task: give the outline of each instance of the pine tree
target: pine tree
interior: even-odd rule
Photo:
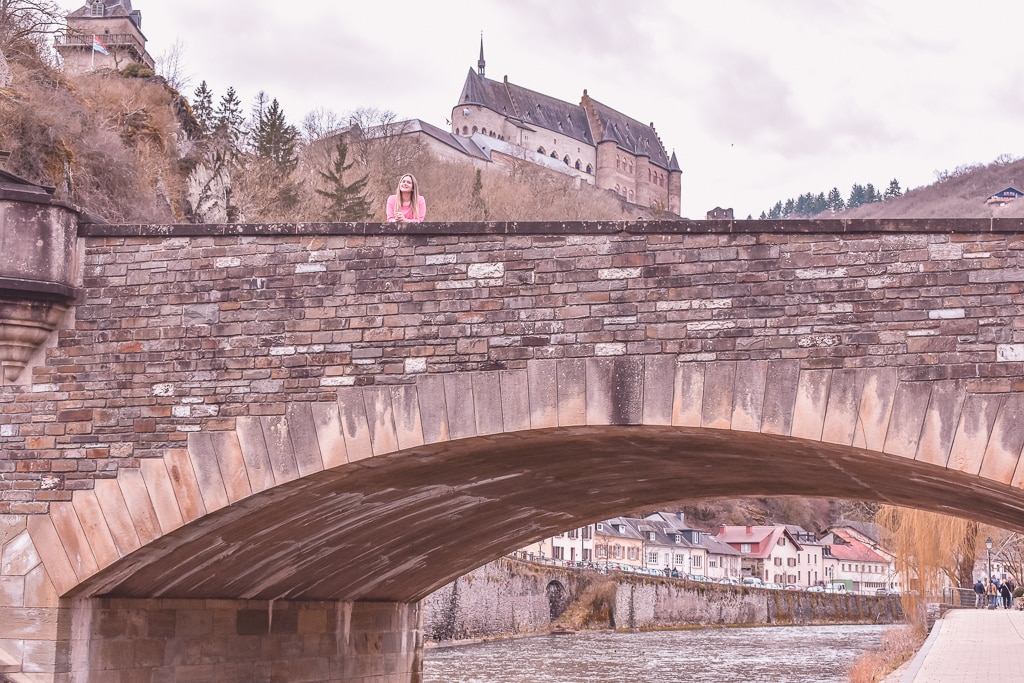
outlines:
[[[192,107],[193,113],[200,127],[202,136],[208,136],[213,130],[215,126],[215,114],[213,106],[213,93],[209,90],[205,79],[195,91]]]
[[[898,197],[902,195],[902,191],[898,180],[894,178],[890,182],[889,186],[884,193],[884,199],[888,199]]]
[[[296,127],[286,122],[285,115],[275,97],[268,106],[261,106],[265,99],[261,100],[258,112],[254,112],[254,116],[259,117],[254,120],[252,139],[252,148],[256,156],[274,161],[284,167],[291,168],[297,163],[296,144],[299,135]]]
[[[865,188],[865,203],[871,203],[881,201],[881,196],[876,190],[872,183],[868,183]]]
[[[333,161],[327,171],[318,171],[319,175],[330,185],[328,190],[317,189],[316,192],[330,200],[326,218],[346,222],[364,221],[371,215],[371,208],[363,194],[368,180],[367,174],[347,185],[344,181],[344,175],[351,169],[355,162],[347,162],[348,146],[339,135]]]
[[[866,187],[855,182],[851,187],[851,191],[847,203],[847,207],[852,209],[860,206],[866,203]]]
[[[220,133],[227,135],[236,148],[240,147],[245,135],[244,117],[242,115],[242,106],[233,87],[229,87],[226,93],[221,99],[214,114],[215,130]]]
[[[845,202],[840,192],[836,186],[830,191],[826,200],[826,208],[834,213],[842,210],[845,208]]]

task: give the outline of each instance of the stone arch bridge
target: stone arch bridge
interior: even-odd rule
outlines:
[[[827,496],[890,502],[971,517],[1024,530],[1024,366],[1022,222],[990,220],[448,224],[107,225],[41,196],[0,196],[0,352],[5,373],[0,395],[0,675],[14,681],[249,680],[406,682],[420,680],[423,630],[418,601],[456,576],[543,535],[633,509],[697,498],[756,495]]]

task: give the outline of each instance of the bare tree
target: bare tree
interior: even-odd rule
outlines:
[[[0,0],[0,49],[10,58],[29,49],[37,54],[44,45],[45,39],[61,31],[64,23],[64,12],[55,0]]]
[[[162,53],[155,59],[156,69],[156,74],[164,78],[171,87],[180,92],[187,88],[191,81],[191,76],[185,73],[185,44],[181,39],[177,39],[174,44]]]

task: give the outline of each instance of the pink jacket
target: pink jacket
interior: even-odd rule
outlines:
[[[421,194],[418,199],[418,218],[413,218],[411,206],[405,209],[403,213],[408,221],[415,222],[421,222],[425,219],[426,211],[425,199]],[[398,204],[397,195],[390,195],[387,201],[386,208],[387,222],[395,222],[396,211],[403,211]]]

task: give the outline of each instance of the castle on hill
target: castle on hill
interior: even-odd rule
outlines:
[[[414,119],[358,132],[366,138],[387,138],[398,135],[408,135],[425,145],[438,157],[452,161],[468,161],[481,168],[494,164],[511,165],[529,163],[550,172],[566,176],[577,185],[584,183],[613,192],[625,202],[640,208],[651,208],[679,215],[681,204],[681,170],[675,154],[667,152],[652,123],[645,124],[591,98],[585,89],[579,104],[572,104],[511,83],[505,78],[500,82],[486,78],[482,40],[477,70],[470,69],[446,131],[420,119]]]
[[[153,69],[156,63],[146,50],[146,39],[141,30],[141,11],[132,9],[131,0],[88,0],[84,6],[67,14],[67,32],[57,40],[56,47],[67,73],[79,73],[100,68],[122,69],[130,63],[136,63]]]
[[[653,207],[679,214],[682,172],[674,152],[668,155],[652,123],[644,124],[591,98],[585,88],[579,105],[556,99],[509,82],[507,76],[500,82],[486,78],[482,39],[477,71],[469,70],[458,103],[452,110],[451,134],[468,138],[478,134],[532,153],[529,158],[544,157],[560,162],[585,182],[616,193],[625,201],[643,207]]]

